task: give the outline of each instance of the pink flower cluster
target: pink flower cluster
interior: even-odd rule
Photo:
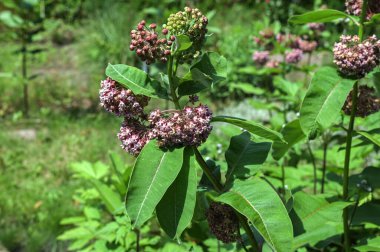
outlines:
[[[157,26],[153,23],[149,25],[149,29],[145,26],[146,22],[143,20],[137,25],[137,29],[131,31],[131,37],[130,50],[135,51],[138,56],[141,60],[146,62],[147,64],[151,64],[158,60],[164,63],[167,62],[167,58],[171,53],[170,49],[175,37],[173,36],[168,40],[165,38],[159,38],[155,30]],[[164,29],[162,34],[166,35],[168,31]]]
[[[333,50],[334,54],[334,62],[342,73],[347,76],[362,77],[373,70],[380,62],[380,41],[374,35],[365,40],[361,42],[359,36],[351,36],[341,35],[340,42],[336,43]]]
[[[346,8],[346,12],[351,15],[360,16],[362,11],[363,4],[363,0],[346,0],[345,4]],[[366,15],[366,19],[369,20],[373,17],[372,16],[378,13],[380,13],[380,1],[378,0],[369,0],[368,2],[368,6]]]
[[[311,30],[320,32],[325,30],[325,25],[322,23],[309,23],[308,26]]]
[[[126,151],[132,155],[137,156],[145,145],[151,138],[147,127],[140,122],[139,120],[135,119],[131,119],[125,118],[120,129],[120,131],[117,135],[121,143],[121,147]]]
[[[291,64],[295,64],[301,61],[303,56],[303,51],[299,49],[294,49],[292,50],[286,54],[286,58],[285,59],[286,63]]]
[[[142,95],[135,95],[131,90],[123,88],[119,83],[109,78],[101,82],[101,87],[99,92],[100,100],[100,105],[106,110],[118,116],[123,116],[124,120],[117,135],[121,143],[121,147],[130,154],[137,156],[148,141],[152,139],[157,139],[161,147],[168,148],[179,148],[185,146],[198,146],[206,140],[212,129],[211,123],[212,114],[208,107],[204,105],[199,105],[195,107],[185,107],[183,110],[166,112],[158,110],[151,112],[149,117],[144,113],[144,109],[148,104],[150,98]],[[198,97],[194,95],[189,97],[189,102],[193,104],[198,101]]]
[[[123,88],[120,84],[113,80],[109,78],[105,80],[101,81],[101,87],[99,93],[100,100],[100,104],[103,108],[109,112],[113,113],[118,116],[122,116],[126,118],[130,118],[144,115],[144,108],[148,103],[150,99],[148,97],[140,95],[135,95],[131,90]]]
[[[274,34],[272,30],[267,29],[260,32],[258,37],[253,38],[254,42],[259,46],[265,49],[260,51],[255,51],[252,56],[253,61],[259,66],[264,66],[270,68],[276,68],[279,66],[280,62],[271,58],[271,53],[275,47],[276,43],[288,49],[285,56],[285,63],[290,64],[296,64],[302,60],[304,53],[310,53],[317,49],[318,45],[318,41],[311,40],[307,37],[300,37],[296,35],[292,34],[281,34],[283,33]],[[324,29],[324,24],[313,23],[309,25],[313,31],[320,31]]]
[[[269,57],[270,53],[269,51],[256,51],[255,53],[254,51],[252,58],[255,63],[262,66],[263,65],[264,65],[269,61]]]
[[[164,116],[160,110],[156,110],[151,113],[149,117],[149,121],[151,126],[151,136],[159,141],[160,146],[168,148],[175,147],[177,148],[185,146],[198,146],[206,140],[212,129],[211,123],[212,114],[208,107],[204,105],[200,105],[196,107],[185,107],[183,110],[174,112],[167,117]]]

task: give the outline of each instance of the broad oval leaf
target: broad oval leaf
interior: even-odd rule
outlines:
[[[354,22],[354,23],[358,25],[358,22],[351,16],[343,12],[337,10],[331,9],[326,9],[322,10],[318,10],[312,11],[299,15],[295,15],[291,17],[290,16],[289,23],[298,24],[305,24],[314,22],[321,23],[329,22],[334,21],[338,19],[347,18]]]
[[[162,87],[158,81],[152,79],[143,71],[135,67],[130,66],[121,64],[111,65],[113,64],[108,64],[106,71],[106,75],[112,79],[118,82],[126,88],[131,89],[135,94],[139,94],[144,95],[150,97],[167,99],[168,95],[166,90]]]
[[[287,252],[292,251],[293,229],[291,221],[284,205],[276,191],[266,182],[255,176],[254,178],[243,181],[235,181],[231,191],[225,193],[216,198],[217,201],[230,205],[232,207],[247,218],[261,235],[272,249],[273,251],[280,252]]]
[[[172,238],[180,239],[181,234],[190,223],[193,217],[196,200],[197,182],[197,177],[194,154],[192,148],[186,147],[183,153],[183,160],[182,167],[177,177],[158,204],[156,209],[157,217],[162,229]]]
[[[279,141],[285,143],[287,143],[286,142],[281,134],[262,125],[255,122],[242,119],[234,117],[224,116],[218,116],[212,118],[212,122],[223,122],[231,124],[242,128],[248,131],[253,134],[261,137],[267,139],[274,141]]]
[[[294,194],[294,200],[293,209],[291,213],[295,232],[295,236],[293,248],[296,249],[307,244],[313,246],[318,242],[342,233],[343,232],[342,211],[346,207],[351,203],[338,201],[331,203],[329,203],[325,195],[309,195],[301,191]]]
[[[268,142],[254,143],[256,142],[251,141],[251,136],[248,132],[244,132],[237,136],[232,137],[230,143],[229,147],[225,154],[225,157],[228,164],[228,168],[226,176],[226,184],[228,184],[232,178],[243,178],[258,172],[260,168],[260,165],[264,163],[267,158],[269,152],[271,148],[272,143]]]
[[[131,177],[126,198],[126,207],[127,213],[131,220],[134,227],[139,227],[147,221],[151,217],[154,210],[159,202],[162,198],[169,187],[174,181],[181,169],[183,157],[183,149],[175,149],[172,151],[163,151],[158,147],[157,142],[153,140],[146,144],[137,159]]]
[[[292,121],[285,125],[281,132],[283,136],[287,143],[277,142],[276,141],[273,145],[273,150],[272,155],[274,159],[278,160],[282,158],[292,146],[304,139],[306,137],[304,133],[301,128],[300,124],[299,119],[295,119],[297,120]]]
[[[313,77],[309,88],[303,101],[300,112],[300,124],[303,131],[308,137],[316,131],[322,131],[332,125],[339,117],[343,105],[356,80],[342,78],[338,73],[337,70],[331,67],[323,67],[317,71]]]

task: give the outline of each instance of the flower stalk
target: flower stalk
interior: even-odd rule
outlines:
[[[347,135],[345,157],[343,179],[343,199],[347,201],[349,197],[348,193],[349,181],[349,175],[350,163],[352,140],[355,121],[355,117],[357,108],[358,86],[358,80],[354,85],[352,93],[352,107]],[[344,250],[347,252],[351,251],[350,231],[349,222],[349,210],[347,206],[343,211],[343,216],[344,238]],[[364,31],[364,23],[366,20],[367,7],[368,5],[368,0],[363,0],[359,29],[358,35],[361,41],[363,41]]]

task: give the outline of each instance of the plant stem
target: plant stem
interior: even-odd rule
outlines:
[[[343,199],[348,201],[349,172],[350,162],[351,149],[353,132],[355,119],[356,110],[357,104],[358,86],[358,82],[356,82],[353,89],[352,94],[352,106],[350,119],[346,142],[346,147],[344,167],[343,180]],[[344,247],[346,252],[349,252],[351,248],[349,232],[349,228],[348,217],[349,219],[348,206],[343,211],[344,233]]]
[[[321,190],[322,195],[324,193],[325,177],[326,172],[327,158],[327,152],[328,142],[325,142],[323,145],[323,158],[322,173]]]
[[[307,146],[309,153],[313,166],[313,193],[316,194],[317,192],[317,168],[314,155],[311,148],[310,143],[311,142],[307,141]]]
[[[285,180],[285,166],[287,161],[285,156],[284,158],[281,166],[281,173],[282,171],[281,177],[283,193],[284,196],[285,194],[286,187]]]
[[[173,63],[174,59],[173,56],[170,56],[168,62],[168,77],[170,89],[172,100],[173,98],[173,103],[174,103],[176,108],[179,109],[180,109],[179,101],[178,97],[176,93],[176,89],[173,77],[174,77],[173,68]]]
[[[23,90],[23,94],[24,112],[24,116],[27,118],[29,115],[29,108],[28,93],[28,89],[27,70],[27,49],[26,42],[23,42],[22,47],[22,72]]]
[[[220,193],[223,191],[223,187],[221,183],[213,176],[212,172],[203,158],[201,154],[197,148],[193,146],[193,150],[195,154],[196,159],[198,163],[201,167],[206,176],[212,184],[215,190],[219,193]]]
[[[353,132],[354,128],[355,118],[357,107],[358,85],[358,81],[354,85],[352,93],[352,105],[349,126],[347,133],[346,145],[345,156],[344,168],[343,179],[343,199],[348,201],[349,172],[350,166],[350,161],[352,140]],[[349,230],[349,211],[348,207],[343,209],[344,240],[344,248],[346,252],[351,252],[351,246]],[[368,4],[368,0],[363,0],[362,8],[361,13],[359,30],[358,35],[361,41],[363,40],[364,32],[364,23],[366,20],[367,10]]]
[[[140,250],[140,230],[136,229],[135,228],[136,238],[136,252],[139,252]]]

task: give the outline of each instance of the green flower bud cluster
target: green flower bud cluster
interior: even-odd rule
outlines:
[[[162,27],[165,29],[173,36],[181,35],[182,34],[187,35],[192,43],[192,47],[182,52],[181,53],[179,58],[180,62],[188,62],[200,55],[200,51],[205,41],[205,38],[207,31],[208,18],[205,16],[196,8],[185,7],[184,10],[170,15],[166,24]]]

